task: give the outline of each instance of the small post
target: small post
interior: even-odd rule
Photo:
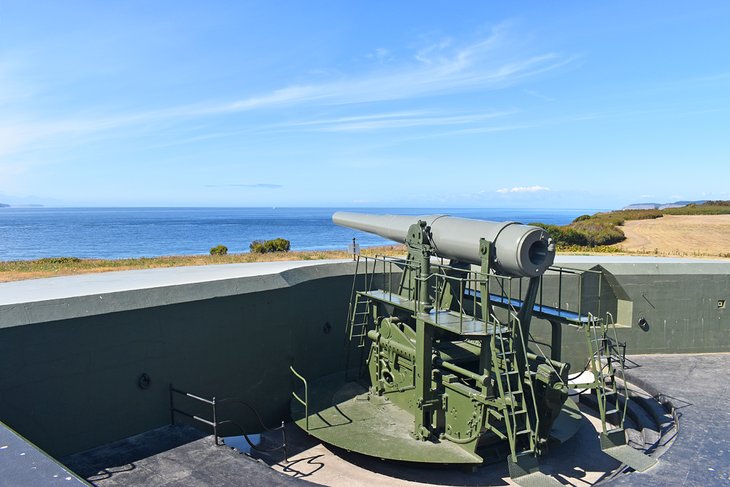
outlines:
[[[215,445],[217,446],[219,445],[218,436],[218,432],[217,425],[218,427],[217,418],[217,404],[215,395],[212,399],[213,426],[214,438]]]
[[[356,261],[358,256],[360,255],[360,247],[358,243],[357,244],[356,239],[354,236],[352,239],[352,243],[348,246],[348,250],[352,253],[353,259],[353,261]]]
[[[173,397],[173,387],[171,383],[169,385],[169,391],[170,411],[170,415],[171,425],[175,425],[175,415]]]

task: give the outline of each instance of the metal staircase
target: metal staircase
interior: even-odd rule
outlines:
[[[591,316],[584,328],[589,348],[591,352],[590,369],[594,377],[592,388],[595,393],[601,422],[600,442],[602,451],[637,471],[644,471],[655,464],[656,460],[631,447],[627,443],[624,429],[629,393],[624,374],[624,355],[619,353],[620,346],[612,316],[608,312],[605,320]],[[617,378],[621,380],[619,385]]]
[[[372,316],[372,300],[358,292],[355,292],[354,301],[348,322],[348,338],[351,343],[354,339],[357,344],[357,348],[363,348],[366,342],[367,332],[372,326],[373,321]]]
[[[494,327],[497,331],[492,337],[492,359],[495,369],[498,400],[502,405],[503,419],[511,455],[515,461],[518,453],[534,453],[536,445],[536,434],[537,428],[533,426],[528,409],[528,403],[523,386],[523,377],[527,378],[530,375],[520,371],[514,346],[514,338],[511,331],[502,331],[501,327]],[[520,443],[528,448],[520,449]]]
[[[345,371],[346,378],[348,378],[351,370],[357,372],[354,378],[361,377],[364,366],[364,360],[365,351],[366,345],[370,342],[366,341],[368,330],[374,328],[374,303],[369,297],[359,292],[353,290],[353,295],[351,299],[351,303],[347,325],[346,338],[347,336]],[[355,361],[353,365],[353,354]]]

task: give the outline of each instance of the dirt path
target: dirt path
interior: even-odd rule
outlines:
[[[668,215],[661,218],[650,220],[640,220],[628,221],[621,227],[627,239],[617,245],[627,251],[632,252],[643,252],[682,256],[713,256],[730,257],[730,215],[700,215],[682,216]]]

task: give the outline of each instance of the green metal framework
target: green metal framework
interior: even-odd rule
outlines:
[[[584,275],[598,272],[554,267],[550,270],[558,276],[558,307],[544,303],[543,276],[522,278],[500,275],[492,271],[492,242],[480,240],[481,266],[477,267],[458,262],[439,262],[425,221],[410,227],[406,240],[407,259],[358,257],[347,326],[348,352],[346,380],[361,380],[367,390],[349,403],[333,401],[334,408],[352,416],[371,415],[379,435],[388,434],[382,423],[410,416],[410,425],[399,425],[410,432],[409,452],[390,452],[378,438],[364,439],[365,448],[352,447],[344,422],[340,432],[330,426],[336,415],[325,421],[326,425],[311,429],[309,418],[317,415],[302,397],[296,398],[307,410],[298,422],[315,436],[347,448],[384,458],[447,464],[446,458],[459,463],[482,463],[486,457],[507,457],[513,478],[539,477],[537,457],[546,451],[557,419],[568,411],[569,365],[560,361],[561,326],[572,326],[584,329],[593,381],[569,387],[591,389],[597,395],[602,426],[601,443],[607,453],[639,467],[643,464],[627,454],[623,426],[628,395],[612,319],[595,318],[600,311],[600,278],[597,299],[589,312],[581,310]],[[549,358],[531,337],[530,329],[533,316],[550,321],[552,330]],[[578,311],[560,308],[564,275],[577,276]],[[462,458],[452,452],[455,447],[463,452]],[[356,289],[356,282],[364,283],[364,289]],[[382,417],[389,406],[390,418]],[[543,484],[553,480],[542,476]]]

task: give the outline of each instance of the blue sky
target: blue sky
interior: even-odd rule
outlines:
[[[390,206],[612,208],[643,201],[665,202],[680,199],[730,199],[730,2],[445,2],[340,1],[242,2],[105,2],[0,0],[0,202],[89,206]]]

